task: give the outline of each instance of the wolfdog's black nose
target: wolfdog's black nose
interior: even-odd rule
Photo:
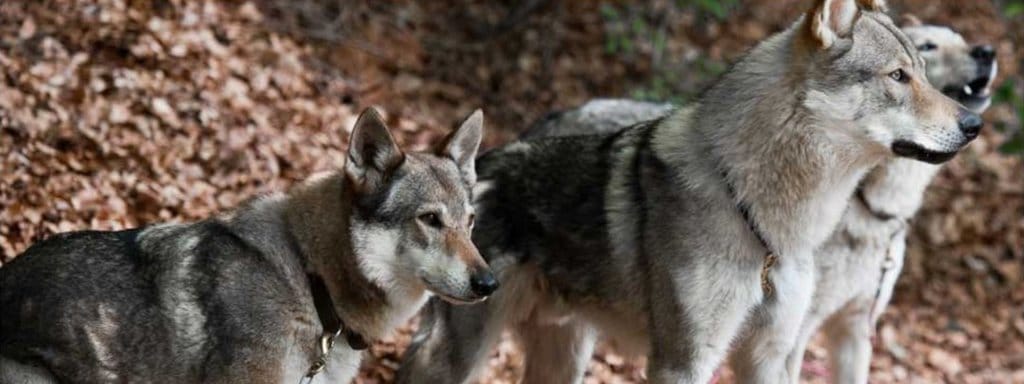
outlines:
[[[970,53],[971,57],[980,60],[992,61],[997,53],[991,45],[980,45],[973,48]]]
[[[487,296],[494,292],[498,288],[499,284],[492,272],[486,270],[484,271],[475,273],[470,279],[470,286],[473,293],[480,296]]]
[[[978,136],[983,124],[981,117],[976,114],[965,109],[961,109],[958,114],[958,120],[959,128],[968,140],[971,140]]]

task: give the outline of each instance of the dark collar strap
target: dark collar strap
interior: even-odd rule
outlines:
[[[856,197],[864,208],[871,214],[876,218],[882,221],[887,221],[892,220],[897,218],[896,215],[874,209],[868,201],[862,187],[858,187],[855,193]]]
[[[753,219],[747,204],[739,200],[736,192],[732,184],[728,180],[726,172],[721,172],[723,181],[731,199],[736,205],[737,209],[741,214],[745,222],[750,230],[761,244],[769,253],[774,254],[774,248],[770,246],[768,241],[761,231],[760,228]]]
[[[310,273],[307,276],[315,307],[325,334],[343,334],[349,346],[354,350],[363,350],[367,348],[368,344],[363,336],[357,332],[346,326],[335,310],[334,304],[326,285],[323,279],[318,275]]]
[[[765,297],[770,297],[774,290],[774,286],[770,278],[770,272],[778,260],[778,255],[762,233],[760,228],[754,220],[749,210],[749,206],[738,199],[738,196],[733,186],[729,181],[726,172],[722,171],[721,175],[731,200],[736,206],[748,228],[766,251],[760,275],[760,282],[763,293]]]
[[[744,202],[737,202],[737,208],[750,230],[765,249],[770,253],[774,253],[773,248],[769,244],[759,227],[753,219],[749,210],[749,208]],[[730,185],[730,190],[732,190]]]
[[[337,314],[328,289],[323,279],[319,275],[312,273],[307,273],[307,278],[311,293],[317,313],[326,334],[334,335],[339,333],[344,334],[347,342],[352,349],[357,350],[363,350],[367,348],[368,344],[362,335],[348,328]],[[285,231],[285,239],[292,251],[297,255],[304,255],[297,239],[292,231]]]

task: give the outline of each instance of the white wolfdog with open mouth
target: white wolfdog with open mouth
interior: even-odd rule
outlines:
[[[803,323],[799,339],[788,360],[796,365],[800,363],[808,341],[823,323],[828,335],[831,370],[838,383],[867,383],[871,355],[870,334],[878,317],[885,309],[903,264],[907,223],[920,206],[924,191],[939,166],[897,157],[870,172],[855,194],[854,199],[831,238],[816,254],[817,283],[810,311]],[[988,45],[969,46],[961,36],[947,27],[923,24],[915,17],[907,15],[901,30],[911,39],[926,62],[928,80],[931,84],[976,113],[982,113],[991,102],[991,89],[997,70],[994,49]],[[562,136],[615,132],[637,123],[666,116],[675,108],[672,104],[635,101],[626,99],[597,99],[577,108],[552,114],[524,133],[523,137]]]
[[[821,0],[796,24],[756,46],[690,108],[613,134],[547,138],[517,142],[478,158],[477,225],[473,239],[504,285],[488,303],[462,308],[433,300],[399,372],[399,382],[464,382],[473,378],[503,329],[511,329],[526,350],[525,382],[579,382],[598,333],[625,351],[649,354],[648,376],[653,383],[706,383],[746,324],[757,324],[747,344],[745,382],[785,383],[798,378],[787,358],[795,346],[815,285],[814,251],[826,241],[841,218],[859,181],[871,168],[895,156],[936,163],[945,162],[979,133],[981,119],[928,85],[924,65],[914,45],[884,14],[881,1]]]

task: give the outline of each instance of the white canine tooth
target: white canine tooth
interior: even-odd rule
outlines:
[[[963,92],[967,95],[969,96],[973,94],[973,92],[969,85],[965,85],[963,89]]]

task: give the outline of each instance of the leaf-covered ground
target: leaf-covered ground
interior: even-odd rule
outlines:
[[[88,228],[115,229],[162,221],[196,219],[230,207],[257,193],[282,189],[316,171],[338,167],[354,117],[365,106],[379,105],[407,148],[426,149],[475,107],[485,109],[488,147],[505,143],[546,112],[601,96],[628,96],[687,102],[730,61],[759,40],[787,25],[806,7],[806,1],[725,1],[725,8],[692,5],[690,1],[651,1],[641,5],[593,1],[505,1],[467,6],[453,1],[410,2],[297,0],[293,1],[52,0],[0,1],[0,262],[9,261],[33,242],[56,232]],[[1020,108],[998,102],[986,115],[986,132],[938,175],[913,226],[907,265],[892,306],[880,320],[871,382],[1024,383],[1024,175],[1021,157],[996,151],[1021,124]],[[904,0],[892,2],[894,13],[913,12],[927,22],[951,25],[972,41],[996,45],[1006,94],[1024,96],[1024,80],[1019,76],[1024,56],[1024,19],[1009,9],[1012,2]],[[624,358],[603,347],[590,365],[587,382],[634,382],[643,380],[643,360]],[[388,382],[410,334],[405,330],[375,346],[359,381]],[[491,358],[488,382],[513,382],[523,358],[508,341]],[[818,342],[808,352],[805,379],[823,383],[824,353]]]

